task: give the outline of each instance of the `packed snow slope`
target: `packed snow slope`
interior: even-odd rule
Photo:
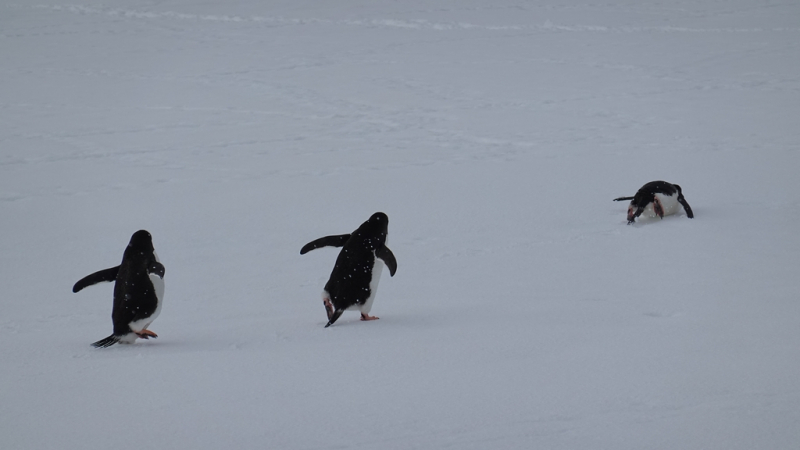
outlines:
[[[161,1],[1,0],[0,15],[0,446],[4,449],[435,449],[796,449],[800,440],[800,125],[800,3],[763,0],[591,1],[456,0],[350,1]],[[394,278],[384,270],[370,323],[349,312],[328,330],[320,294],[338,253],[331,247],[300,256],[302,245],[324,235],[350,233],[377,210],[389,214],[389,246],[399,262]],[[71,285],[89,273],[118,264],[131,234],[147,228],[166,270],[166,298],[162,314],[151,327],[160,338],[98,350],[88,344],[111,334],[112,284],[100,284],[73,295]],[[626,204],[610,201],[660,179],[680,184],[695,214],[625,222]]]

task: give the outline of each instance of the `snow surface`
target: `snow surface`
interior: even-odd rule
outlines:
[[[753,0],[600,1],[524,0],[161,1],[1,0],[0,5],[0,340],[0,446],[4,449],[278,448],[305,449],[796,449],[800,444],[800,126],[800,2]],[[319,294],[337,257],[334,248],[299,256],[301,245],[323,235],[349,233],[376,211],[387,212],[398,274],[384,277],[373,311],[381,320],[365,323],[349,312],[329,329]],[[72,295],[71,284],[93,271],[117,265],[133,231],[149,229],[167,270],[164,312],[151,327],[160,338],[98,351],[88,345],[110,333],[112,287],[105,283]],[[680,184],[696,215],[625,223],[627,202],[611,202],[658,178]]]

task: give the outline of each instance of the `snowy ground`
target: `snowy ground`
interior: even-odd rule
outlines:
[[[279,448],[294,449],[796,449],[800,440],[800,178],[800,3],[755,0],[601,1],[450,0],[356,1],[49,1],[1,0],[0,5],[0,354],[0,433],[3,449]],[[337,253],[331,248],[299,256],[301,245],[322,235],[349,233],[376,211],[386,211],[398,274],[384,272],[373,313],[382,319],[363,324],[350,312],[328,330],[320,295]],[[166,270],[166,306],[152,328],[160,339],[98,351],[88,344],[111,333],[111,284],[71,294],[71,285],[86,274],[118,264],[131,233],[148,228]],[[696,217],[674,216],[625,226],[626,205],[610,201],[658,178],[681,184]]]

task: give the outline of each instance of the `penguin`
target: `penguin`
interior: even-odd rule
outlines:
[[[663,181],[652,181],[642,186],[633,197],[620,197],[613,200],[618,201],[631,200],[628,210],[627,216],[628,224],[634,223],[636,218],[646,211],[650,217],[656,215],[663,219],[664,215],[671,215],[678,212],[678,204],[682,205],[688,218],[694,218],[692,209],[684,197],[680,186]]]
[[[158,338],[156,334],[146,328],[160,315],[163,303],[165,267],[161,263],[154,249],[151,234],[145,230],[139,230],[133,234],[125,251],[120,265],[96,272],[81,279],[73,287],[73,292],[77,293],[86,287],[102,282],[115,282],[112,314],[113,334],[92,344],[95,348],[105,348],[118,343],[132,344],[137,338],[147,339]]]
[[[310,242],[301,248],[300,255],[325,246],[342,247],[328,281],[324,288],[322,296],[328,319],[325,329],[331,325],[347,310],[360,310],[362,321],[375,320],[379,318],[369,315],[374,300],[384,263],[389,269],[390,276],[394,276],[398,264],[392,252],[386,245],[388,230],[388,216],[381,212],[376,212],[353,233],[323,237]]]

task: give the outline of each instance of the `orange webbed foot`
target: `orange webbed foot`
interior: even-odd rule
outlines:
[[[150,337],[157,338],[158,336],[157,334],[149,330],[145,329],[141,331],[136,333],[139,338],[145,339],[149,339]]]

